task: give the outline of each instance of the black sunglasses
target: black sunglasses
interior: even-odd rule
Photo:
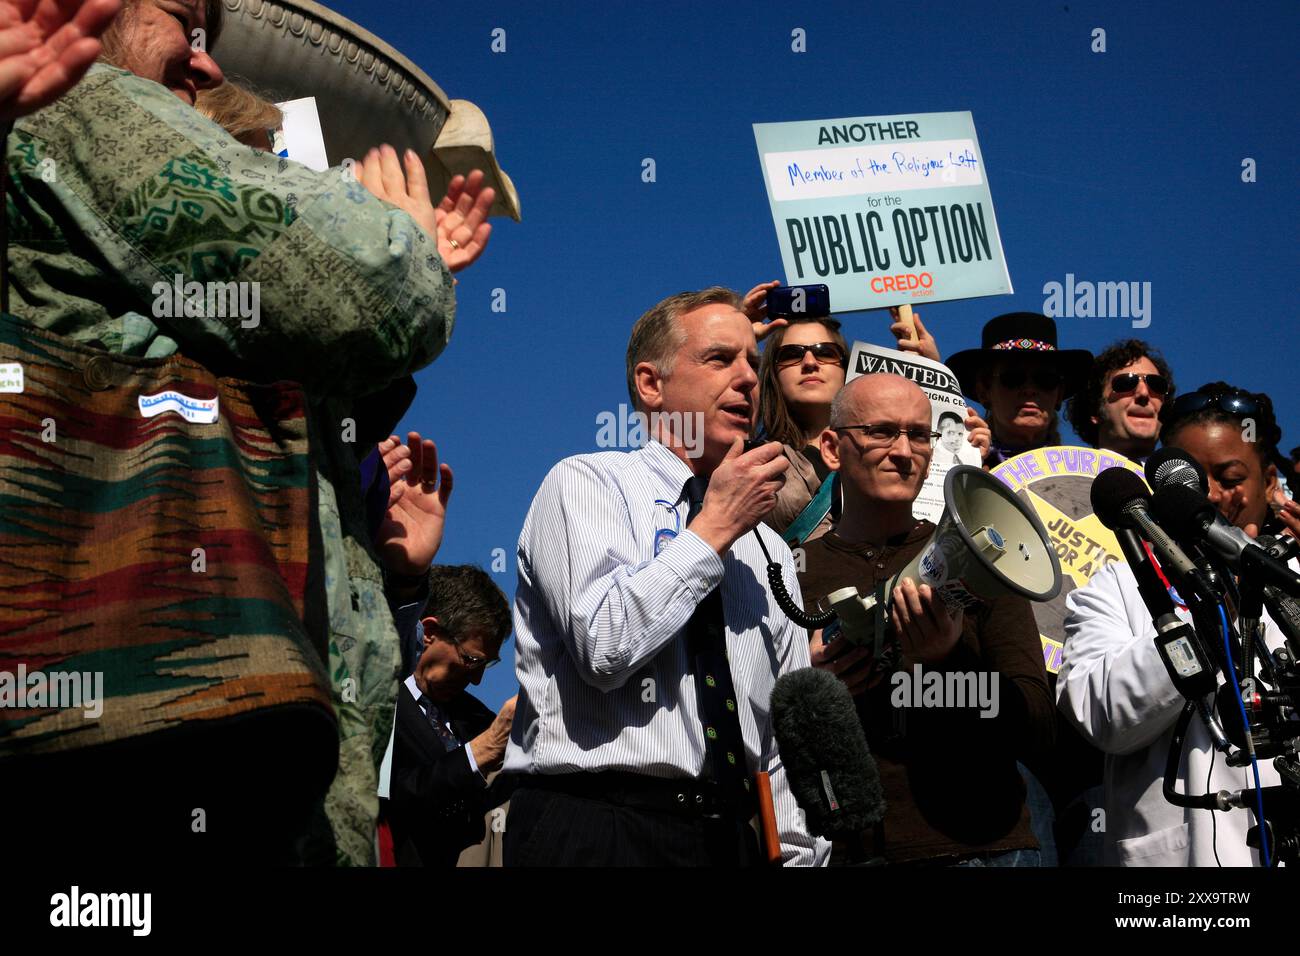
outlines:
[[[1235,417],[1245,418],[1260,415],[1272,416],[1272,404],[1267,395],[1234,390],[1229,392],[1219,391],[1207,392],[1197,391],[1180,396],[1171,405],[1167,406],[1167,415],[1162,416],[1166,425],[1180,418],[1196,414],[1212,406]]]
[[[1051,390],[1060,386],[1063,381],[1063,377],[1059,372],[1052,369],[1036,369],[1032,372],[1019,368],[1001,370],[998,376],[998,380],[1003,387],[1010,389],[1020,388],[1026,381],[1031,379],[1036,386],[1045,390]]]
[[[775,354],[775,363],[778,368],[783,368],[802,363],[807,352],[811,351],[818,364],[838,364],[842,366],[846,366],[846,358],[840,347],[835,342],[820,342],[807,345],[782,345]]]
[[[1148,390],[1152,395],[1163,396],[1169,394],[1169,380],[1161,374],[1130,373],[1117,374],[1113,377],[1110,384],[1113,392],[1121,394],[1135,391],[1140,381],[1145,381]]]

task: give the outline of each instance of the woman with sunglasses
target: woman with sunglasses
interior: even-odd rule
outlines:
[[[1001,315],[987,322],[982,331],[982,348],[960,351],[945,362],[959,380],[963,393],[983,403],[992,433],[992,448],[984,463],[988,469],[1027,450],[1060,443],[1057,412],[1062,401],[1080,388],[1093,364],[1093,355],[1085,350],[1058,350],[1056,324],[1051,318],[1037,313],[1020,312]]]
[[[849,352],[838,321],[828,317],[801,319],[777,319],[782,325],[769,333],[760,371],[760,395],[759,416],[763,434],[769,440],[781,442],[791,465],[773,510],[764,521],[787,540],[794,539],[796,544],[819,537],[829,529],[840,505],[829,483],[830,473],[818,449],[819,436],[828,424],[831,402],[845,381]]]
[[[1251,810],[1215,811],[1177,807],[1165,799],[1161,787],[1174,730],[1185,700],[1169,679],[1155,646],[1155,629],[1131,568],[1113,561],[1067,597],[1066,647],[1057,685],[1058,707],[1089,740],[1106,752],[1104,863],[1131,866],[1260,866],[1261,854],[1246,845],[1247,830],[1256,823]],[[1208,496],[1225,518],[1248,535],[1300,528],[1300,509],[1291,501],[1277,514],[1269,514],[1278,481],[1273,459],[1279,434],[1269,398],[1216,381],[1166,404],[1163,414],[1163,443],[1186,451],[1207,472]],[[1174,785],[1176,792],[1198,795],[1255,786],[1250,767],[1230,766],[1216,750],[1203,722],[1197,718],[1188,728]],[[1265,610],[1262,617],[1265,645],[1272,651],[1284,646],[1284,635]],[[1271,760],[1259,760],[1259,777],[1264,788],[1281,783]],[[1292,559],[1291,570],[1300,570],[1300,562]]]

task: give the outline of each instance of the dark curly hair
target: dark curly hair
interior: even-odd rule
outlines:
[[[1099,425],[1090,420],[1093,415],[1100,416],[1100,406],[1106,383],[1114,372],[1145,358],[1149,359],[1169,382],[1169,391],[1164,398],[1166,406],[1172,399],[1175,391],[1172,373],[1161,353],[1147,342],[1137,339],[1125,339],[1112,344],[1096,356],[1089,376],[1083,388],[1069,399],[1066,406],[1066,417],[1079,437],[1091,446],[1097,446],[1099,439]]]

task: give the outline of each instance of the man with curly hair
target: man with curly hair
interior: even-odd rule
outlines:
[[[1067,406],[1067,416],[1077,434],[1094,447],[1118,452],[1136,461],[1143,462],[1153,452],[1160,435],[1160,413],[1165,401],[1173,395],[1174,383],[1171,371],[1163,356],[1147,342],[1137,339],[1127,339],[1115,343],[1098,354],[1084,388],[1071,397]]]

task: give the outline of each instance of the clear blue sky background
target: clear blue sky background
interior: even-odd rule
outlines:
[[[1255,3],[1002,0],[996,3],[603,2],[434,4],[428,0],[327,0],[328,5],[396,46],[453,97],[474,100],[492,123],[499,155],[521,194],[524,221],[496,220],[488,253],[461,277],[455,335],[438,362],[418,375],[420,395],[402,425],[432,436],[457,477],[447,535],[438,561],[492,566],[494,549],[504,549],[507,570],[493,577],[513,600],[516,540],[533,493],[549,468],[564,456],[596,450],[597,415],[626,403],[623,363],[629,329],[640,312],[668,294],[718,283],[744,291],[761,280],[784,278],[750,125],[757,122],[962,110],[974,116],[1016,295],[928,305],[921,313],[945,354],[977,345],[984,320],[1011,309],[1042,310],[1044,283],[1066,278],[1152,282],[1151,326],[1135,333],[1126,319],[1058,319],[1062,345],[1097,350],[1119,337],[1139,333],[1165,350],[1182,392],[1218,378],[1272,394],[1280,409],[1284,449],[1300,443],[1300,415],[1294,407],[1298,197],[1297,70],[1300,6],[1290,0]],[[515,691],[512,639],[477,693],[494,708]],[[848,338],[888,342],[885,313],[843,315]],[[508,312],[491,312],[491,289],[506,289]],[[1240,181],[1244,157],[1258,161],[1258,182]],[[791,30],[807,31],[807,53],[791,52]],[[657,183],[640,180],[644,157],[656,159]],[[506,29],[507,52],[491,53],[491,32]],[[1105,28],[1107,52],[1091,52],[1091,31]]]

